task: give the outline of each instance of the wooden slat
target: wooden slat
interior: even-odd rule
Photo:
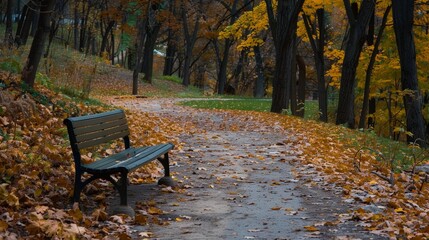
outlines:
[[[87,134],[76,135],[76,139],[77,143],[85,142],[86,141],[90,141],[96,139],[103,138],[107,136],[112,135],[116,133],[124,132],[128,132],[128,127],[125,123],[125,125],[121,125],[110,128],[105,128],[98,131]]]
[[[112,111],[104,113],[95,114],[84,116],[71,118],[67,119],[72,123],[73,127],[73,128],[77,128],[85,126],[98,124],[100,123],[113,121],[118,119],[122,119],[125,118],[125,113],[121,110],[114,110],[116,111]]]
[[[87,134],[93,132],[100,131],[98,130],[109,128],[120,125],[126,125],[127,123],[126,119],[124,118],[122,119],[118,119],[110,122],[106,122],[102,124],[93,125],[76,128],[74,130],[74,134],[76,135]]]
[[[119,132],[102,138],[96,139],[89,141],[78,143],[76,143],[79,149],[82,149],[93,146],[108,142],[109,141],[121,138],[126,136],[129,135],[129,131],[127,130],[128,131]]]
[[[163,146],[165,147],[161,148],[147,156],[139,161],[134,162],[131,164],[129,164],[125,167],[130,171],[131,171],[137,168],[143,164],[140,162],[147,162],[153,159],[155,159],[168,152],[172,147],[168,146]],[[136,158],[138,157],[137,155]]]
[[[150,147],[143,147],[140,151],[140,149],[131,148],[127,149],[118,153],[96,161],[92,163],[85,165],[84,166],[84,167],[94,169],[105,169],[119,162],[120,161],[126,160],[128,158],[135,156],[136,152],[145,150],[146,149]]]
[[[175,146],[170,143],[153,146],[151,146],[134,149],[127,149],[120,153],[116,154],[86,165],[83,167],[95,170],[103,170],[110,169],[125,168],[131,171],[151,161],[156,159],[170,150]],[[128,155],[132,155],[133,156],[127,159]]]

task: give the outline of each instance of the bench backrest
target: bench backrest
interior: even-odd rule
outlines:
[[[80,163],[80,154],[79,150],[97,145],[121,138],[123,137],[126,149],[130,147],[129,138],[129,130],[125,114],[123,110],[116,110],[107,112],[77,117],[65,118],[64,123],[67,127],[69,137],[75,160],[75,161]]]

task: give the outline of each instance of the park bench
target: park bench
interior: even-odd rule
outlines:
[[[170,177],[168,152],[175,147],[172,143],[159,144],[159,145],[134,148],[130,146],[129,130],[125,114],[123,110],[116,110],[107,112],[77,117],[71,117],[64,120],[64,123],[67,127],[75,165],[75,182],[74,187],[73,202],[79,202],[81,192],[86,185],[96,179],[104,179],[110,181],[118,191],[120,195],[120,205],[127,205],[127,195],[128,173],[156,159],[160,161],[164,168],[164,176],[157,183],[171,186],[175,184]],[[90,147],[96,146],[116,140],[121,138],[124,140],[125,149],[118,153],[97,160],[88,164],[82,164],[81,150]],[[83,173],[89,173],[91,175],[83,180]],[[120,175],[120,179],[116,180],[111,175]]]

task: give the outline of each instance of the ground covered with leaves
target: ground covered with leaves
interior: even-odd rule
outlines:
[[[73,191],[74,167],[66,129],[62,122],[66,117],[106,111],[110,108],[105,105],[88,105],[83,102],[75,102],[68,97],[39,86],[33,91],[23,91],[16,77],[5,73],[1,73],[0,110],[0,239],[41,238],[51,237],[68,238],[102,238],[106,236],[122,236],[115,230],[118,226],[109,223],[110,219],[105,210],[106,193],[113,192],[112,187],[102,182],[96,182],[88,186],[84,192],[92,197],[87,198],[82,194],[81,210],[77,205],[71,205],[71,198]],[[131,132],[132,144],[137,146],[154,144],[167,141],[174,142],[180,149],[180,145],[174,135],[182,129],[172,123],[144,113],[127,114]],[[161,174],[159,166],[155,164],[150,164],[141,168],[130,176],[132,182],[142,183],[152,181]],[[84,156],[84,160],[89,161],[99,157],[108,155],[120,150],[122,143],[113,143],[96,149],[90,149]]]

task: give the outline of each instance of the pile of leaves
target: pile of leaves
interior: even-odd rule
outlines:
[[[55,237],[64,238],[102,238],[106,236],[111,236],[115,237],[128,236],[127,229],[119,227],[121,223],[120,217],[114,216],[109,217],[106,212],[105,193],[114,193],[113,187],[97,180],[85,189],[91,192],[91,197],[86,197],[85,191],[81,198],[82,202],[81,206],[87,206],[87,211],[81,211],[78,205],[72,205],[71,198],[73,192],[74,164],[66,129],[62,122],[67,117],[101,112],[109,110],[109,106],[97,105],[91,105],[75,102],[66,96],[52,91],[42,86],[36,86],[36,89],[31,91],[23,89],[17,77],[12,75],[0,72],[0,223],[0,239],[37,238]],[[179,133],[181,128],[168,121],[143,113],[131,113],[127,113],[131,134],[132,144],[136,146],[149,145],[169,141],[179,145],[173,133]],[[160,174],[161,168],[155,163],[146,166],[133,173],[130,179],[134,182],[143,182],[152,181]],[[88,152],[83,156],[86,160],[90,161],[96,157],[100,157],[114,153],[120,149],[121,143],[113,143]]]
[[[411,239],[427,239],[429,235],[429,190],[426,173],[411,171],[414,169],[397,169],[393,171],[389,158],[380,159],[376,144],[369,139],[367,134],[360,134],[343,127],[312,121],[305,121],[299,118],[269,113],[230,111],[235,117],[242,118],[241,122],[256,121],[285,130],[289,133],[287,143],[293,149],[289,154],[298,156],[296,163],[297,170],[295,174],[297,178],[305,179],[308,186],[321,185],[320,187],[335,190],[340,189],[344,197],[344,201],[355,204],[360,207],[352,212],[341,216],[338,221],[358,220],[362,226],[373,233],[391,237],[405,237]],[[315,181],[315,179],[324,179],[321,181]],[[420,148],[416,151],[425,151]],[[372,149],[366,152],[365,149]]]

